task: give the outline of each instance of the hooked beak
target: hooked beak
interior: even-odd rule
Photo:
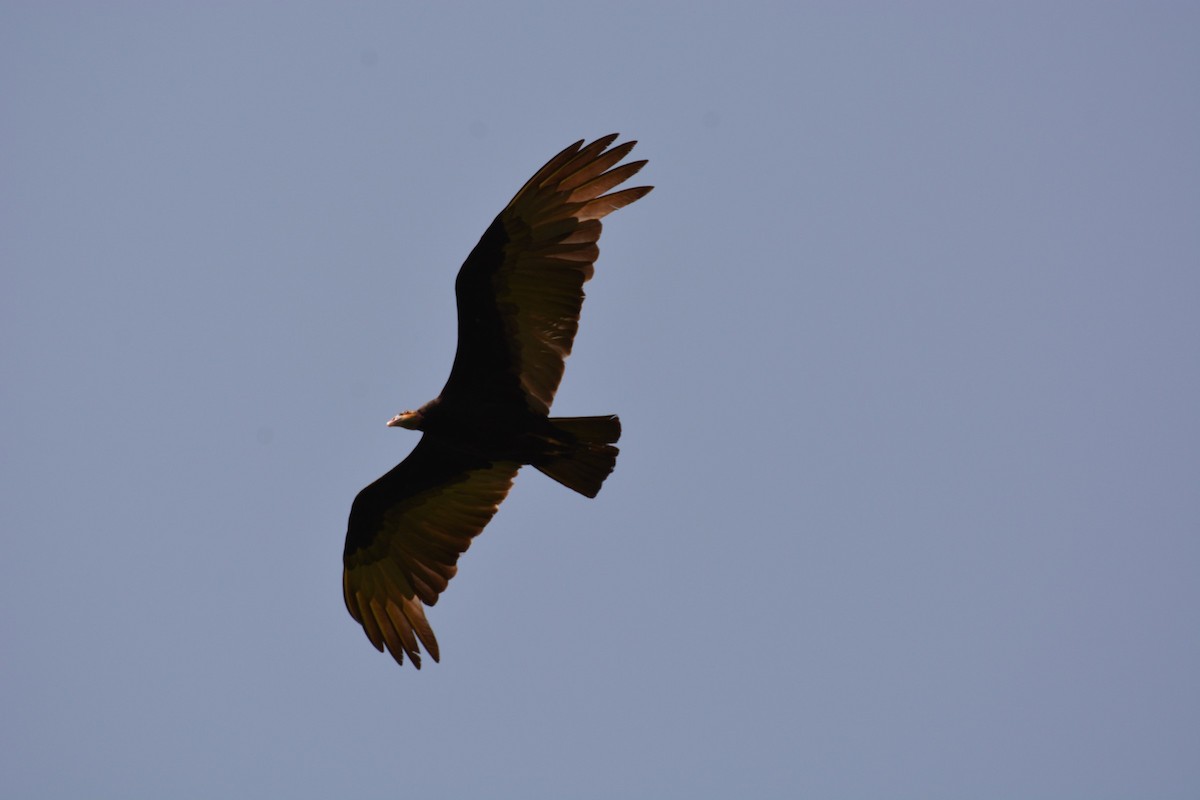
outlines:
[[[406,411],[395,416],[387,422],[387,427],[401,427],[414,430],[417,429],[418,419],[418,412]]]

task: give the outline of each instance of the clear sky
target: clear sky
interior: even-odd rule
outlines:
[[[153,3],[1,3],[0,8],[0,470],[0,793],[12,798],[1197,798],[1200,783],[1200,6],[1176,3]],[[598,499],[587,500],[527,469],[431,614],[443,657],[416,673],[375,652],[342,605],[339,571],[347,514],[355,493],[406,455],[418,436],[383,423],[439,392],[454,353],[454,273],[488,223],[532,172],[567,143],[616,131],[636,139],[655,193],[610,217],[556,413],[622,415],[622,458]]]

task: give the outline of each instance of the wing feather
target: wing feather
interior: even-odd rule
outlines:
[[[617,165],[634,147],[634,140],[611,147],[618,134],[611,134],[584,145],[582,139],[561,151],[532,176],[491,225],[460,270],[456,286],[459,315],[459,342],[451,375],[442,392],[442,399],[520,403],[537,414],[547,414],[563,375],[566,358],[571,354],[584,295],[583,284],[593,276],[603,217],[647,194],[652,187],[638,187],[609,192],[638,172],[646,161]]]
[[[584,165],[592,161],[610,145],[620,134],[613,133],[600,138],[585,146],[582,140],[561,153],[540,169],[524,188],[528,188],[531,184],[540,189],[549,186],[553,187],[577,172]],[[571,151],[568,158],[561,158]]]
[[[588,183],[599,176],[609,171],[611,167],[621,161],[636,145],[636,141],[629,141],[615,147],[601,155],[594,156],[580,164],[579,168],[557,180],[557,190],[562,191],[570,191]]]
[[[575,202],[591,197],[595,197],[624,182],[634,175],[647,163],[646,159],[622,165],[589,180],[572,191],[568,199],[569,202]]]
[[[521,465],[513,462],[491,462],[454,450],[426,436],[402,463],[359,493],[351,509],[344,561],[343,587],[347,610],[362,626],[371,643],[403,664],[405,655],[419,669],[422,647],[436,661],[440,657],[437,642],[423,608],[434,605],[456,572],[458,558],[493,517]]]

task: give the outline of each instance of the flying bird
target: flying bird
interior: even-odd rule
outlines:
[[[534,174],[493,221],[461,267],[456,280],[459,342],[449,377],[437,399],[393,417],[387,424],[424,433],[408,458],[360,492],[352,504],[344,553],[343,591],[346,607],[378,651],[386,649],[400,665],[406,656],[419,670],[422,647],[437,662],[439,646],[425,615],[456,572],[459,557],[493,517],[522,465],[529,465],[578,493],[594,498],[615,466],[621,429],[618,416],[550,417],[549,412],[577,331],[585,281],[592,278],[603,217],[643,197],[653,188],[645,186],[612,191],[640,170],[645,160],[618,165],[635,145],[633,140],[610,148],[618,134],[611,134],[586,145],[582,140],[564,149]]]

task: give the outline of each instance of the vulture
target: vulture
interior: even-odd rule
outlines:
[[[640,170],[645,160],[619,164],[636,144],[633,140],[613,146],[617,133],[584,144],[583,139],[561,151],[536,172],[492,222],[460,268],[455,285],[458,324],[457,348],[450,374],[439,396],[416,410],[399,413],[386,424],[423,432],[420,441],[402,462],[360,492],[352,503],[344,552],[343,590],[346,607],[378,651],[386,649],[401,666],[406,658],[419,670],[422,650],[438,662],[439,646],[425,614],[456,573],[458,560],[493,517],[522,466],[529,465],[581,495],[594,498],[615,465],[621,428],[618,416],[550,417],[549,412],[577,331],[585,284],[592,276],[604,216],[645,196],[653,187],[616,188]]]

